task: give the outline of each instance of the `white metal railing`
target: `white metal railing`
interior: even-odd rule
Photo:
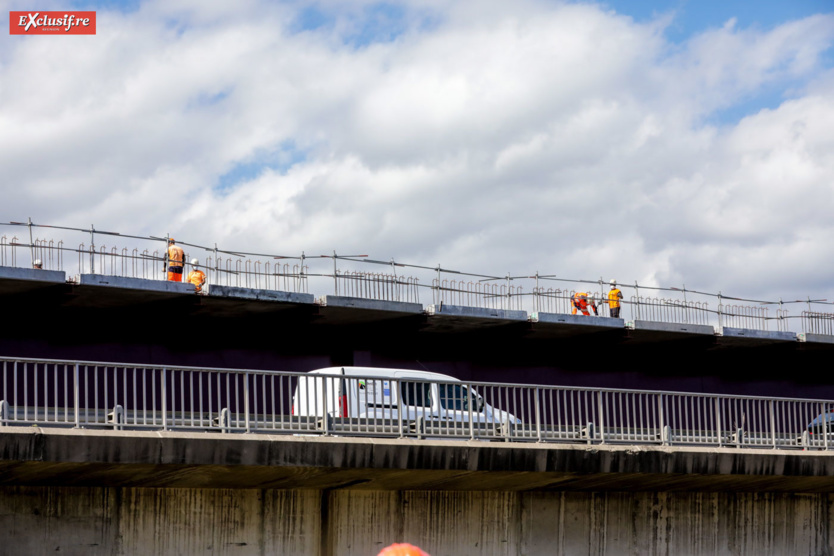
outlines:
[[[834,313],[828,313],[808,311],[802,311],[803,331],[807,334],[811,334],[834,335]]]
[[[690,393],[448,381],[298,373],[95,362],[0,358],[0,426],[30,425],[144,430],[192,430],[230,432],[497,440],[508,442],[557,442],[595,444],[685,445],[707,447],[830,450],[834,439],[834,401]]]
[[[491,309],[522,310],[522,302],[523,288],[519,286],[494,283],[494,282],[441,279],[435,278],[432,282],[433,301],[435,305],[443,304],[475,307]]]
[[[378,273],[359,271],[343,271],[335,270],[335,295],[363,298],[367,299],[416,303],[420,303],[419,292],[419,280],[415,278],[393,274]]]
[[[672,299],[631,296],[630,303],[632,310],[632,314],[635,320],[641,320],[690,324],[708,325],[710,320],[708,302],[683,301]]]

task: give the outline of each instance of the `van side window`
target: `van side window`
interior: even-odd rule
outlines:
[[[403,405],[422,407],[431,407],[430,394],[431,384],[427,383],[401,382],[401,393]]]
[[[439,400],[442,407],[446,409],[459,410],[468,410],[468,393],[466,388],[458,384],[439,384]]]

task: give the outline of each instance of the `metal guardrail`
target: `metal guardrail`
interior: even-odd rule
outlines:
[[[421,303],[421,297],[436,305],[459,305],[484,309],[503,309],[542,313],[572,314],[571,296],[577,291],[585,291],[596,301],[599,316],[610,316],[607,300],[608,281],[602,279],[594,280],[571,279],[548,275],[493,276],[450,269],[371,259],[364,255],[340,255],[335,253],[310,257],[303,253],[293,256],[242,252],[178,241],[185,250],[186,272],[192,269],[191,258],[199,259],[197,268],[205,272],[208,286],[217,285],[325,295],[328,289],[335,294],[374,300]],[[65,271],[71,279],[76,274],[90,273],[162,281],[167,277],[163,270],[168,237],[138,236],[107,231],[35,224],[30,221],[0,223],[13,228],[15,233],[0,236],[0,266],[31,268],[34,260],[41,259],[44,269]],[[619,282],[619,288],[632,292],[622,300],[620,317],[627,321],[644,320],[666,323],[711,325],[720,332],[724,326],[764,331],[775,329],[781,332],[801,330],[810,334],[834,335],[834,313],[815,310],[833,303],[823,299],[762,301],[674,287],[667,288]],[[800,303],[807,306],[801,314],[791,314],[787,305]],[[36,238],[35,231],[48,228],[56,237]],[[27,228],[28,238],[19,238],[23,227]],[[773,315],[767,311],[771,305],[779,307]],[[104,240],[122,242],[118,245],[104,244]],[[555,283],[569,284],[564,287],[549,287]]]
[[[435,278],[432,282],[433,301],[435,305],[443,304],[476,307],[489,309],[522,310],[522,303],[523,287],[478,281],[452,280]]]
[[[395,274],[376,273],[357,271],[343,271],[335,270],[335,294],[344,296],[378,300],[415,303],[420,303],[419,290],[419,280],[412,277],[399,276]]]
[[[834,421],[834,401],[534,385],[442,381],[264,371],[141,365],[95,362],[0,358],[0,426],[41,426],[138,430],[191,430],[244,433],[365,436],[595,444],[620,444],[741,448],[831,450],[834,445]],[[307,385],[295,393],[300,381]]]
[[[834,313],[827,313],[808,311],[802,311],[802,317],[803,329],[804,333],[809,334],[834,335]]]

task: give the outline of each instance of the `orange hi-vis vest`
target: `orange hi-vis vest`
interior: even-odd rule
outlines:
[[[587,294],[584,292],[576,292],[573,297],[573,301],[576,306],[583,309],[587,307],[588,303]]]
[[[168,263],[169,267],[182,268],[184,259],[184,253],[183,249],[176,245],[172,245],[168,247]]]
[[[187,282],[194,284],[197,292],[200,292],[202,287],[205,283],[206,279],[205,273],[199,270],[194,270],[189,273],[187,278]]]

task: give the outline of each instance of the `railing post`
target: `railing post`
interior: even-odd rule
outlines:
[[[296,291],[305,293],[307,292],[305,276],[304,277],[305,268],[305,264],[306,256],[303,250],[300,259],[300,265],[299,274],[296,280]]]
[[[228,408],[222,408],[220,412],[219,421],[220,428],[222,433],[230,433],[230,412]]]
[[[333,295],[339,295],[339,280],[337,277],[339,274],[339,270],[337,264],[338,260],[336,256],[336,252],[334,249],[333,254]]]
[[[80,392],[79,383],[79,365],[77,362],[74,366],[73,388],[74,392],[74,409],[75,415],[74,419],[75,423],[75,428],[80,428],[80,411],[79,390]]]
[[[722,427],[723,429],[722,421],[721,402],[721,398],[715,397],[715,405],[717,433],[717,439],[719,447],[723,445]]]
[[[399,438],[403,438],[403,411],[402,396],[402,392],[403,384],[398,382],[397,385],[397,404],[398,426],[398,430]],[[408,386],[406,383],[405,387],[407,391]],[[392,390],[394,390],[393,385],[392,386]],[[415,388],[416,391],[416,385]]]
[[[827,451],[828,449],[828,424],[826,411],[825,404],[820,404],[821,409],[820,414],[822,418],[821,429],[822,429],[824,449]]]
[[[536,313],[540,312],[540,304],[539,297],[540,293],[539,288],[539,273],[537,270],[534,277],[535,279],[535,285],[533,290],[534,310]]]
[[[8,402],[5,400],[0,400],[0,428],[6,425],[7,416],[8,414]]]
[[[777,445],[776,430],[776,421],[774,407],[774,400],[769,400],[770,425],[771,425],[772,441],[773,448],[775,449]]]
[[[162,398],[161,402],[162,414],[162,419],[163,431],[167,431],[167,379],[166,381],[167,373],[167,369],[163,368],[161,371],[161,394]]]
[[[123,405],[117,404],[113,410],[113,426],[114,430],[123,430],[124,420],[125,422],[124,410]]]
[[[329,436],[329,418],[330,416],[328,410],[327,380],[329,378],[325,376],[326,377],[322,377],[323,401],[323,432],[324,436]]]
[[[658,404],[657,408],[658,412],[658,421],[659,427],[661,431],[661,439],[664,446],[669,444],[668,439],[664,437],[664,433],[666,428],[664,414],[663,394],[658,394]]]
[[[467,392],[467,399],[468,417],[470,433],[470,440],[474,440],[474,430],[472,410],[473,399],[472,388],[471,384],[466,384]]]
[[[244,373],[244,385],[243,389],[244,395],[244,399],[245,425],[245,430],[247,433],[251,432],[250,427],[250,417],[249,412],[250,408],[249,399],[249,373]]]
[[[541,434],[541,428],[540,395],[540,389],[536,387],[535,392],[535,405],[534,403],[535,410],[535,414],[537,437],[537,441],[540,442],[542,441]]]
[[[400,286],[398,280],[396,269],[396,265],[393,257],[391,260],[391,264],[394,280],[395,296],[394,294],[395,301],[401,301],[400,290]]]
[[[436,268],[437,274],[437,280],[436,295],[435,304],[440,304],[442,307],[443,300],[441,294],[441,268],[439,262]]]
[[[215,268],[214,277],[215,283],[220,284],[220,278],[219,267],[218,250],[217,243],[215,243],[214,250],[214,264]]]
[[[90,257],[91,274],[95,274],[95,269],[94,260],[95,256],[94,233],[94,225],[91,224],[91,228],[90,232],[91,234]]]
[[[601,444],[605,444],[604,431],[605,426],[604,421],[603,395],[603,391],[599,391],[597,396],[598,400],[598,414],[599,420],[600,442]]]
[[[32,267],[34,267],[34,262],[36,258],[34,248],[33,235],[32,226],[33,226],[31,217],[28,217],[28,225],[30,240],[30,252]]]
[[[642,318],[640,303],[639,289],[639,285],[637,281],[635,281],[635,294],[634,298],[636,302],[636,311],[632,311],[637,315],[632,315],[634,320],[641,320]]]

